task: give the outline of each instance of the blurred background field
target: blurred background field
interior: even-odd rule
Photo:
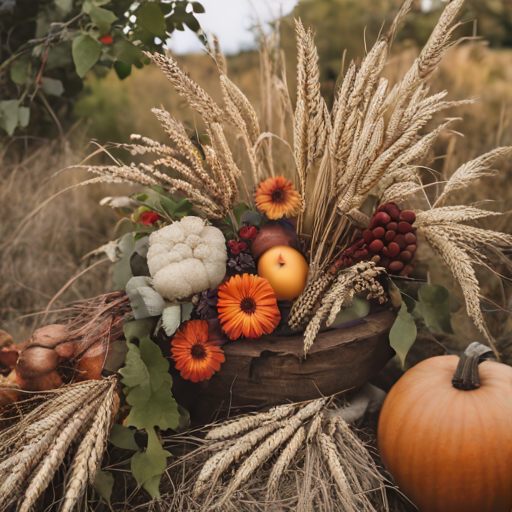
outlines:
[[[66,101],[61,110],[30,107],[38,116],[25,128],[18,128],[10,138],[3,134],[0,150],[0,247],[0,328],[11,332],[21,340],[43,316],[26,316],[42,311],[68,281],[82,272],[88,264],[82,257],[113,237],[116,214],[98,204],[105,195],[120,195],[120,189],[96,185],[65,192],[44,206],[50,196],[88,176],[85,171],[67,171],[50,180],[58,170],[79,163],[98,148],[88,143],[92,138],[100,144],[127,142],[131,133],[140,133],[157,140],[166,139],[150,108],[162,106],[194,128],[196,120],[155,65],[139,69],[133,67],[130,75],[121,81],[114,70],[100,75],[93,70],[86,75],[82,91]],[[462,117],[436,144],[425,178],[428,183],[428,172],[438,172],[448,176],[461,164],[499,145],[512,145],[512,7],[508,0],[468,0],[463,19],[467,21],[455,34],[466,39],[451,49],[431,81],[433,92],[449,90],[448,100],[478,97],[477,103],[444,113],[448,117]],[[389,22],[401,1],[395,0],[300,0],[293,10],[279,20],[279,32],[287,60],[287,78],[293,92],[295,83],[294,17],[301,17],[304,24],[314,27],[319,52],[324,96],[331,99],[342,65],[346,48],[345,67],[373,44],[384,22]],[[400,33],[386,67],[386,75],[392,82],[403,76],[428,36],[445,2],[419,2]],[[490,208],[505,212],[512,208],[512,162],[500,163],[503,172],[492,180],[486,180],[456,200],[472,204],[489,197],[496,201]],[[260,98],[259,57],[255,49],[246,48],[227,57],[229,75],[256,105]],[[218,101],[222,100],[215,65],[205,53],[180,54],[180,38],[175,36],[171,46],[181,65]],[[67,301],[93,296],[111,289],[111,267],[108,262],[100,262],[77,280],[52,304],[54,308]],[[508,307],[505,291],[493,282],[486,282],[486,292],[502,305]],[[461,313],[454,321],[456,333],[465,340],[475,335]],[[209,8],[222,13],[224,1],[204,2],[206,12],[197,17],[200,23],[209,19]],[[429,270],[431,281],[446,283],[448,278],[439,265],[430,265]],[[493,328],[497,336],[503,333],[506,316],[498,315]],[[230,13],[227,7],[223,16],[226,32],[230,29]],[[501,230],[510,231],[509,216],[503,216]],[[0,99],[7,99],[7,93],[0,79]],[[116,151],[115,155],[129,163],[130,155]],[[38,207],[42,208],[27,221],[26,216]],[[2,34],[3,52],[7,44],[4,27]],[[106,161],[106,155],[98,155],[96,161]],[[0,0],[2,10],[8,2]],[[422,254],[427,262],[431,255]]]

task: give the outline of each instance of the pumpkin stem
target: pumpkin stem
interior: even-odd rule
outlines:
[[[496,360],[496,358],[491,348],[477,342],[472,342],[467,348],[460,358],[458,365],[452,380],[452,385],[456,388],[462,390],[473,390],[480,387],[480,381],[479,377],[478,366],[482,361],[490,359]]]

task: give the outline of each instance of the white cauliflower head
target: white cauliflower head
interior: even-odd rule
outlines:
[[[217,287],[224,277],[226,270],[227,253],[224,236],[220,230],[212,226],[206,226],[202,218],[192,216],[188,216],[151,234],[149,240],[149,249],[147,255],[147,260],[155,290],[162,296],[170,300],[182,299],[199,292]]]

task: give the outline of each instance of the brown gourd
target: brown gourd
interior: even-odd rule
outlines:
[[[382,408],[378,430],[379,449],[384,465],[394,478],[400,489],[422,512],[510,512],[512,508],[512,367],[493,361],[483,360],[493,355],[489,348],[475,342],[470,345],[460,359],[454,355],[436,357],[425,360],[405,373],[390,391]]]

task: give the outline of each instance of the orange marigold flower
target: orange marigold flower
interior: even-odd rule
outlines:
[[[291,181],[281,176],[278,177],[270,178],[260,183],[256,191],[256,202],[258,209],[266,214],[269,219],[279,219],[284,216],[289,217],[297,215],[300,211],[302,202],[300,193],[294,187]]]
[[[209,335],[208,323],[204,320],[192,320],[185,323],[175,335],[171,343],[172,347],[172,357],[176,362],[176,367],[180,372],[181,377],[194,382],[198,382],[210,379],[213,374],[220,370],[221,364],[226,360],[222,349],[208,339]]]
[[[280,315],[275,294],[267,280],[256,275],[245,274],[241,275],[236,275],[219,287],[217,308],[223,331],[233,340],[239,339],[242,335],[248,338],[258,338],[264,334],[268,334],[274,331],[280,320]]]

